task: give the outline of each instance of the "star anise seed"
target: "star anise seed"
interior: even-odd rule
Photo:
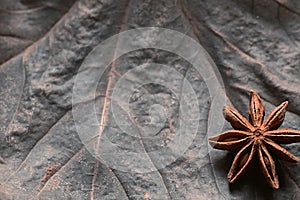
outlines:
[[[279,145],[300,142],[300,131],[286,128],[278,129],[283,122],[285,115],[288,102],[286,101],[275,108],[264,120],[265,110],[260,97],[255,90],[250,90],[251,98],[249,108],[249,121],[236,111],[227,106],[224,107],[223,112],[225,118],[232,126],[236,130],[231,130],[224,132],[217,136],[209,137],[209,142],[211,146],[217,149],[232,151],[238,151],[235,157],[228,175],[228,179],[230,183],[234,182],[244,174],[253,160],[257,158],[264,176],[267,182],[272,188],[277,189],[279,188],[279,182],[275,167],[275,163],[272,156],[275,156],[279,159],[291,162],[297,162],[298,158]]]

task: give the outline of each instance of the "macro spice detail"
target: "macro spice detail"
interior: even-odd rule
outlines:
[[[209,142],[211,146],[217,149],[232,151],[238,151],[235,157],[228,175],[228,179],[230,183],[234,182],[245,173],[251,162],[255,159],[259,162],[262,172],[267,182],[272,188],[277,189],[279,188],[279,183],[274,161],[270,153],[270,152],[279,159],[291,162],[297,162],[298,158],[279,145],[300,142],[300,131],[286,128],[278,129],[281,125],[285,117],[286,109],[288,102],[286,101],[277,106],[264,120],[265,110],[260,97],[255,90],[250,90],[251,96],[249,111],[249,121],[236,111],[227,106],[224,107],[223,112],[225,118],[232,126],[236,130],[230,130],[209,138]]]

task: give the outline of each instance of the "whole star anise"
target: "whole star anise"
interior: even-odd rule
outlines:
[[[213,137],[209,137],[209,142],[214,148],[219,149],[233,151],[238,151],[228,174],[228,179],[230,183],[235,182],[239,177],[245,173],[252,160],[257,159],[261,167],[263,174],[269,185],[275,189],[279,189],[279,183],[277,174],[275,168],[275,163],[272,157],[273,155],[280,159],[291,162],[297,162],[299,159],[278,144],[286,144],[300,142],[300,131],[290,129],[286,128],[278,129],[282,123],[284,119],[288,102],[286,101],[281,104],[270,113],[263,122],[264,114],[264,107],[259,96],[256,91],[250,90],[251,96],[249,111],[249,121],[245,119],[242,115],[237,112],[230,107],[226,106],[224,107],[223,112],[225,118],[232,126],[235,130],[230,130]]]

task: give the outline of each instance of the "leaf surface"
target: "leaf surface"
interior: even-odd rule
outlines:
[[[0,155],[6,163],[0,165],[0,198],[4,200],[15,199],[232,199],[297,199],[299,182],[298,178],[300,165],[278,161],[277,166],[280,189],[273,192],[260,178],[255,168],[234,184],[228,184],[227,175],[234,156],[218,150],[212,150],[208,145],[208,136],[216,135],[221,132],[211,132],[211,122],[218,123],[223,116],[218,96],[211,96],[208,87],[210,78],[220,73],[225,86],[227,96],[233,107],[244,116],[248,116],[249,90],[254,89],[259,93],[266,108],[266,114],[285,100],[289,101],[283,127],[299,130],[300,74],[300,29],[299,2],[291,0],[265,0],[261,1],[223,0],[200,1],[196,0],[164,1],[116,1],[112,0],[44,1],[27,0],[14,2],[6,0],[0,2]],[[99,80],[94,96],[84,96],[72,105],[73,86],[77,73],[87,73],[80,70],[88,58],[94,66],[102,64],[91,61],[99,56],[91,51],[103,41],[120,32],[140,27],[163,27],[181,32],[194,39],[208,52],[217,67],[211,77],[204,77],[186,60],[173,53],[158,49],[142,49],[125,54],[118,58],[107,67]],[[183,142],[187,139],[192,141],[180,156],[168,148],[180,132],[180,120],[197,121],[198,127],[196,134],[192,134],[193,127],[185,127]],[[113,92],[122,78],[126,77],[126,83],[141,83],[150,79],[155,83],[140,84],[126,101],[112,101]],[[82,111],[82,121],[75,123],[72,109],[87,108],[94,104],[98,124],[93,124],[90,112]],[[94,138],[89,146],[85,145],[77,128],[88,123],[96,133],[84,133]],[[191,98],[197,98],[199,112],[181,116],[180,104],[187,102],[186,109],[193,108]],[[298,143],[283,146],[299,159]],[[178,74],[153,67],[150,63],[158,63],[178,72]],[[193,90],[195,96],[185,99],[185,90],[187,83]],[[114,51],[115,55],[122,50],[122,41],[117,41]],[[122,117],[122,126],[116,119],[112,105]],[[118,96],[123,98],[129,87],[125,84],[119,86],[124,92]],[[160,84],[162,80],[170,82],[174,90]],[[108,144],[114,144],[113,152],[105,152]],[[171,162],[161,167],[162,157]],[[131,71],[141,66],[146,67],[144,71]],[[137,172],[141,167],[152,170],[145,172]],[[147,38],[146,43],[152,43],[154,38]],[[224,131],[229,129],[229,124],[225,122]],[[124,152],[133,157],[122,156]],[[205,53],[204,58],[212,61]],[[221,114],[215,116],[215,109]],[[165,148],[165,152],[156,153]],[[87,75],[86,82],[91,80]],[[191,57],[198,54],[192,52]]]

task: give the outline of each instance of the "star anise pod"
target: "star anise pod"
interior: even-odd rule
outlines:
[[[286,101],[281,104],[270,113],[264,121],[264,107],[259,96],[256,91],[250,90],[251,96],[249,111],[249,121],[236,111],[227,106],[224,107],[223,112],[225,119],[229,122],[235,130],[230,130],[213,137],[209,137],[209,142],[214,148],[223,150],[234,151],[238,151],[228,174],[228,179],[230,183],[234,182],[245,173],[251,163],[254,159],[258,160],[263,174],[269,185],[275,189],[279,189],[279,183],[277,173],[275,169],[275,163],[272,156],[275,156],[279,159],[291,162],[297,162],[298,158],[279,145],[300,142],[300,131],[286,128],[277,129],[281,126],[284,119],[288,102]]]

